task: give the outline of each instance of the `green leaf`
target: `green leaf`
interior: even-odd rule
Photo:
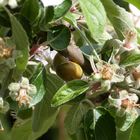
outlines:
[[[84,118],[84,128],[86,135],[87,139],[91,139],[95,140],[95,127],[96,123],[101,116],[102,115],[98,110],[94,109],[90,109],[87,113]]]
[[[123,66],[127,67],[128,66],[138,65],[140,62],[140,53],[134,52],[123,52],[125,53],[121,54],[120,65]]]
[[[58,25],[60,26],[56,26],[50,29],[52,30],[49,32],[48,33],[47,40],[53,49],[58,50],[62,50],[66,48],[67,48],[67,45],[68,47],[70,41],[71,35],[69,28],[63,25]]]
[[[6,27],[1,26],[0,29],[0,35],[2,38],[6,36],[8,33],[10,29]]]
[[[21,11],[21,15],[23,15],[25,17],[32,23],[35,21],[39,13],[39,4],[38,0],[26,0],[23,5]]]
[[[2,131],[1,130],[0,135],[1,140],[11,140],[10,137],[10,133],[8,133],[4,131],[5,132]]]
[[[81,103],[74,104],[69,110],[65,119],[65,126],[67,130],[67,132],[71,135],[73,135],[78,132],[76,131],[79,130],[81,127],[82,126],[81,123],[82,120],[84,115],[86,114],[90,106],[81,102]]]
[[[7,82],[7,80],[9,77],[10,76],[7,77],[7,74],[10,72],[9,67],[3,64],[1,64],[0,67],[1,71],[0,69],[0,84],[4,84],[5,79]],[[1,89],[1,88],[0,87],[0,89]]]
[[[53,96],[60,87],[62,86],[63,82],[62,80],[55,75],[53,74],[49,74],[47,73],[45,77],[44,75],[44,85],[46,88],[46,92],[44,96],[42,101],[35,106],[35,109],[33,113],[33,119],[32,123],[33,135],[34,138],[38,138],[39,137],[47,131],[53,124],[55,120],[58,113],[58,108],[52,108],[51,105],[51,100]]]
[[[88,27],[90,31],[93,38],[98,42],[100,42],[100,39],[102,39],[104,32],[104,28],[106,24],[106,14],[103,6],[101,2],[99,1],[101,0],[79,0],[81,8],[86,19]]]
[[[84,129],[78,129],[76,133],[77,134],[71,135],[72,140],[87,140],[85,134]]]
[[[140,122],[140,118],[139,116],[133,125],[132,124],[130,128],[125,131],[120,131],[120,129],[115,129],[117,130],[116,135],[117,136],[116,140],[139,140],[139,136]]]
[[[138,0],[124,0],[132,4],[139,9],[140,9],[140,1]]]
[[[140,44],[140,28],[137,28],[137,36],[138,44]]]
[[[95,129],[96,140],[116,140],[116,133],[115,122],[113,118],[109,113],[106,114],[100,117],[96,124]]]
[[[122,0],[123,1],[117,0],[113,0],[116,4],[125,9],[128,11],[130,11],[129,7],[129,3]]]
[[[17,117],[23,120],[28,119],[32,116],[32,112],[33,112],[32,108],[28,108],[30,109],[22,110],[18,110],[17,115]]]
[[[16,74],[19,75],[23,72],[25,71],[27,63],[28,63],[29,51],[29,46],[28,37],[26,33],[21,24],[17,21],[16,17],[15,17],[7,10],[6,10],[10,18],[12,29],[12,38],[16,46],[16,49],[21,51],[22,55],[21,57],[16,60]]]
[[[94,46],[91,47],[86,45],[87,46],[84,46],[80,47],[81,50],[84,55],[88,58],[92,55],[93,55],[93,49],[95,48],[91,48]]]
[[[106,61],[108,61],[112,56],[116,55],[116,54],[120,48],[122,44],[122,42],[120,40],[116,39],[109,39],[111,40],[107,40],[104,45],[101,52],[102,56],[102,59]]]
[[[11,140],[20,140],[18,139],[22,140],[26,140],[24,139],[29,140],[35,140],[31,138],[32,131],[31,122],[32,122],[31,119],[29,119],[27,120],[18,122],[17,120],[13,127],[11,131]]]
[[[77,24],[76,16],[69,11],[65,16],[64,19],[66,21],[76,29],[76,32],[74,32],[74,40],[75,40],[77,45],[80,46],[82,46],[83,43],[84,45],[88,43],[89,45],[89,41],[85,34],[86,33],[82,30],[81,29]],[[76,39],[77,37],[79,41],[77,43],[77,39]],[[91,46],[90,45],[91,48],[90,49],[93,47]]]
[[[139,140],[140,136],[139,129],[140,131],[140,117],[138,117],[133,127],[133,129],[131,133],[131,137],[130,140]]]
[[[126,115],[122,118],[118,117],[118,119],[116,116],[115,120],[116,118],[116,123],[117,127],[121,130],[119,131],[127,131],[134,123],[138,116],[137,111],[135,109],[131,109],[131,111],[130,112],[126,112]],[[119,125],[121,126],[118,126]]]
[[[116,128],[116,140],[130,140],[131,135],[133,128],[133,124],[130,128],[125,131],[121,131],[120,129]],[[131,139],[134,140],[136,139]]]
[[[65,0],[59,5],[54,7],[54,19],[57,19],[65,15],[66,13],[70,8],[72,4],[72,1],[70,0]]]
[[[4,129],[4,131],[0,131],[0,139],[3,140],[11,140],[10,137],[11,139],[10,135],[11,137],[10,132],[10,128],[11,126],[10,125],[8,116],[5,114],[1,114],[0,112],[0,124],[1,122]],[[0,125],[0,127],[1,127],[1,126]]]
[[[75,27],[77,27],[77,22],[75,16],[70,12],[66,12],[68,13],[64,16],[64,20],[65,20]]]
[[[113,117],[111,117],[111,116],[107,111],[102,108],[96,108],[98,109],[93,109],[89,110],[85,117],[84,122],[84,127],[87,137],[88,140],[115,140],[116,132],[115,127],[115,123]]]
[[[48,23],[53,19],[54,15],[54,7],[50,6],[45,8],[44,9],[44,14],[41,19],[40,23],[40,27],[41,29],[43,25],[43,28],[45,25],[46,27]]]
[[[126,32],[131,30],[134,31],[135,29],[133,23],[133,22],[130,17],[129,13],[123,8],[122,8],[117,5],[111,0],[101,0],[101,1],[104,6],[108,17],[114,27],[115,30],[120,40],[123,40],[125,37]]]
[[[30,80],[30,83],[32,83],[32,81],[36,78],[36,75],[38,75],[39,71],[38,70],[39,70],[40,65],[37,64],[34,65],[34,64],[29,64],[29,65],[27,65],[25,72],[23,74],[24,77],[28,77],[29,80]],[[43,68],[41,69],[42,70]],[[37,72],[38,72],[38,73]]]
[[[34,96],[32,101],[30,103],[30,107],[34,106],[35,105],[42,100],[43,97],[45,93],[45,88],[43,82],[43,75],[44,77],[43,73],[43,69],[41,66],[36,72],[34,75],[37,77],[32,81],[32,84],[36,86],[37,90],[37,92],[36,96]]]
[[[4,26],[5,27],[10,27],[10,20],[8,15],[5,11],[1,10],[3,11],[0,11],[0,25]]]
[[[27,40],[31,40],[32,38],[32,26],[28,19],[25,17],[21,15],[20,14],[17,18],[20,23],[26,32],[27,35],[29,39]]]
[[[55,107],[63,104],[73,99],[83,93],[88,90],[89,86],[87,82],[80,80],[75,80],[71,81],[67,83],[58,90],[52,100],[52,106]]]

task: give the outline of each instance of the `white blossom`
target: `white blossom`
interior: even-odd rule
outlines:
[[[51,6],[55,6],[60,4],[65,0],[41,0],[44,6],[44,7]]]
[[[36,86],[35,86],[31,84],[29,84],[29,80],[27,78],[23,77],[22,77],[21,81],[17,83],[11,83],[8,87],[8,88],[10,91],[9,96],[10,94],[10,96],[13,100],[18,102],[19,106],[20,107],[24,105],[25,106],[29,107],[30,106],[30,102],[34,99],[33,98],[37,93],[37,91]]]
[[[17,1],[18,0],[0,0],[0,6],[4,6],[8,5],[12,8],[16,8],[18,6]]]
[[[40,62],[45,66],[48,64],[52,64],[54,58],[57,52],[55,50],[51,51],[50,48],[45,47],[41,46],[37,49],[37,50],[34,55],[35,60],[36,60]]]
[[[8,3],[8,5],[12,8],[16,8],[18,6],[17,1],[18,0],[9,0]]]

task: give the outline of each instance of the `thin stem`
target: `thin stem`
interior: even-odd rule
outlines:
[[[95,55],[99,62],[100,60],[100,59],[95,49],[93,48],[91,43],[85,35],[80,31],[79,27],[76,26],[77,30],[79,33],[80,35],[81,33],[81,35],[85,40],[91,48],[93,51],[94,56]]]
[[[97,73],[98,71],[95,65],[94,60],[92,55],[90,58],[90,63],[94,73]]]
[[[63,19],[68,22],[74,26],[77,30],[78,32],[89,45],[93,51],[93,53],[96,57],[98,60],[99,62],[100,60],[100,59],[95,49],[93,48],[91,43],[88,39],[81,31],[77,25],[77,23],[75,23],[69,19],[65,18]]]

